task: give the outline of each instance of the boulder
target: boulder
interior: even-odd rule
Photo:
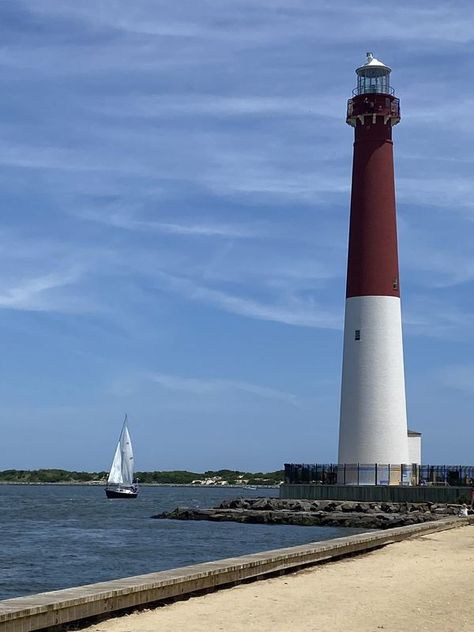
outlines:
[[[251,505],[252,510],[269,511],[270,509],[270,511],[274,509],[272,504],[271,499],[263,498],[259,499]]]
[[[354,512],[355,510],[355,508],[354,503],[348,502],[347,503],[343,503],[343,504],[339,506],[339,510],[343,512]]]

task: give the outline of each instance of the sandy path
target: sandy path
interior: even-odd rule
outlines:
[[[326,564],[298,573],[239,586],[163,607],[106,621],[88,628],[88,632],[238,632],[373,632],[449,632],[474,631],[474,524],[393,544],[381,550],[360,556]]]

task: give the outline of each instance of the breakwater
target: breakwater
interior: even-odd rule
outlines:
[[[240,498],[224,500],[213,508],[178,507],[171,511],[154,514],[151,518],[181,520],[206,520],[216,522],[229,521],[256,524],[282,524],[289,525],[347,527],[366,529],[385,529],[422,523],[437,520],[458,514],[461,507],[457,504],[362,502],[336,501],[326,500],[317,501],[264,498]]]

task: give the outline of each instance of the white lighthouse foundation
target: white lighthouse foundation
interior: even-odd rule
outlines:
[[[379,464],[381,476],[387,467],[393,472],[403,464],[409,464],[401,315],[400,298],[391,296],[349,297],[346,302],[339,450],[338,464],[345,467],[345,484],[367,484],[361,477],[362,465]],[[350,474],[352,465],[359,465],[357,472],[357,481]],[[393,480],[389,482],[401,484],[409,481]],[[374,479],[371,473],[368,477],[373,483]]]

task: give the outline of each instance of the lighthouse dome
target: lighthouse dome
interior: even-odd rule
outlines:
[[[367,55],[366,63],[360,67],[356,69],[357,79],[357,87],[356,94],[375,93],[383,93],[390,94],[394,91],[390,86],[389,77],[392,69],[379,60],[375,58],[372,52],[368,52]]]

